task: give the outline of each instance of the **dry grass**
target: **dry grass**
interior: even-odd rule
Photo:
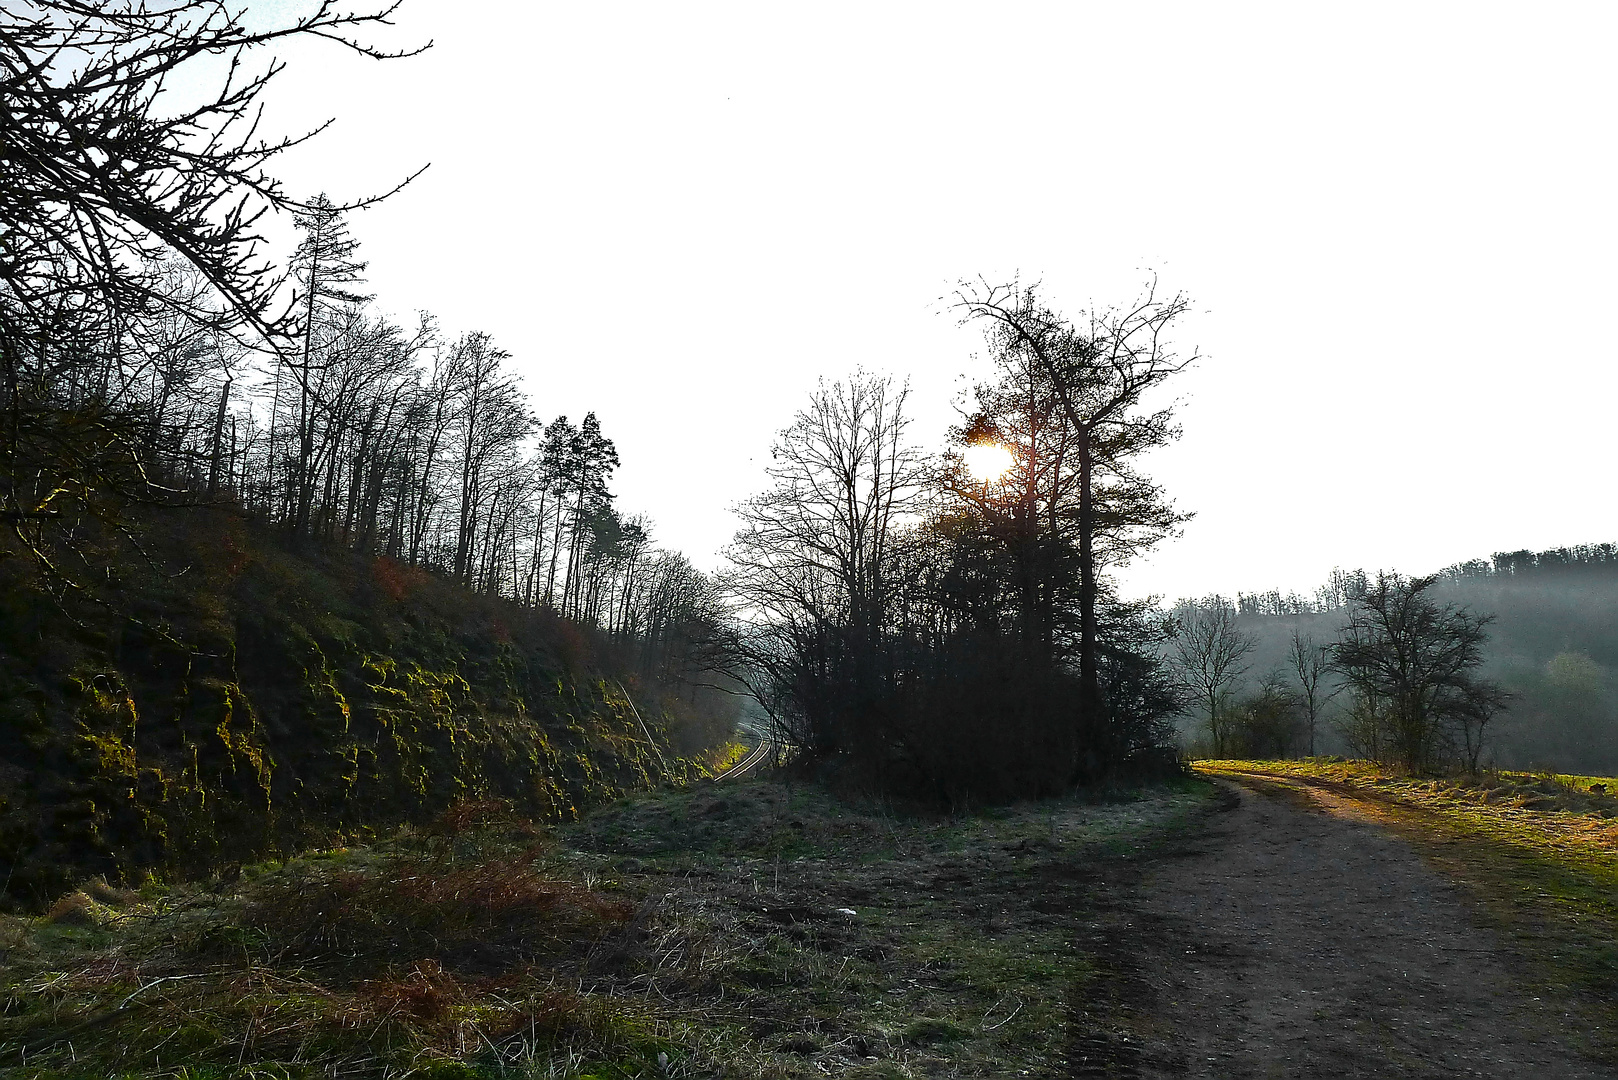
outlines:
[[[603,895],[575,882],[555,879],[535,869],[534,857],[526,853],[473,862],[404,858],[366,869],[317,868],[273,875],[252,890],[235,924],[259,941],[257,951],[264,959],[359,973],[432,954],[451,969],[484,974],[500,973],[524,963],[566,957],[627,923],[635,910],[627,900]]]
[[[1195,818],[1209,802],[1201,784],[1108,801],[1064,800],[974,816],[928,815],[764,781],[664,794],[615,806],[559,838],[541,834],[497,804],[461,808],[432,828],[368,848],[315,853],[284,864],[247,868],[225,895],[186,886],[90,901],[103,915],[84,925],[17,918],[0,923],[0,1075],[20,1077],[615,1077],[907,1077],[960,1075],[1064,1076],[1072,1009],[1097,968],[1073,940],[1102,867],[1139,855]]]
[[[118,914],[81,892],[64,897],[45,918],[9,927],[0,978],[0,1064],[18,1076],[175,1075],[178,1066],[232,1076],[273,1066],[287,1076],[461,1074],[544,1073],[556,1060],[584,1065],[603,1060],[643,1065],[675,1046],[650,1003],[585,992],[579,978],[599,951],[630,958],[637,903],[548,870],[542,845],[525,828],[468,832],[464,821],[424,841],[406,840],[374,850],[322,854],[245,875],[237,896],[178,889],[126,904]]]

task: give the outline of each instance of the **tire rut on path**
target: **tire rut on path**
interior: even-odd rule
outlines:
[[[1429,869],[1412,847],[1371,823],[1232,785],[1228,812],[1215,815],[1190,849],[1159,861],[1134,885],[1117,894],[1104,924],[1105,950],[1134,973],[1128,1024],[1146,1044],[1146,1053],[1109,1062],[1118,1075],[1156,1076],[1357,1078],[1380,1077],[1595,1078],[1613,1075],[1572,1050],[1569,1035],[1579,1021],[1527,987],[1518,964],[1474,918],[1460,889]]]

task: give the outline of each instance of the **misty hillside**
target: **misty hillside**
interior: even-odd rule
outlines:
[[[1602,774],[1618,770],[1618,583],[1618,545],[1598,544],[1536,552],[1516,551],[1456,564],[1441,572],[1434,599],[1494,616],[1485,650],[1485,673],[1513,695],[1508,709],[1494,722],[1487,760],[1506,768],[1548,768],[1575,773]],[[1239,625],[1256,638],[1245,678],[1250,687],[1272,670],[1287,673],[1294,628],[1323,645],[1334,641],[1345,620],[1347,596],[1354,575],[1338,573],[1309,599],[1277,592],[1238,595]],[[1331,721],[1340,718],[1341,708],[1329,708],[1319,752],[1351,754]],[[1181,726],[1190,739],[1197,737],[1194,724]]]

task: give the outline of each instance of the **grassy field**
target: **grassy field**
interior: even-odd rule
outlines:
[[[1303,761],[1202,761],[1193,766],[1202,775],[1231,779],[1371,819],[1394,830],[1418,848],[1437,869],[1467,886],[1480,912],[1522,956],[1547,991],[1578,1001],[1591,1029],[1605,1032],[1599,1042],[1618,1044],[1618,786],[1618,779],[1545,773],[1493,772],[1445,777],[1412,776],[1365,762],[1316,759]]]
[[[92,884],[36,918],[0,917],[0,1075],[20,1077],[571,1077],[1066,1076],[1074,1045],[1105,1057],[1106,990],[1090,987],[1107,958],[1078,944],[1099,881],[1185,835],[1214,803],[1210,785],[1196,781],[1090,801],[1061,800],[968,816],[944,816],[834,798],[818,788],[754,781],[673,791],[611,806],[566,831],[543,830],[487,804],[464,806],[431,829],[406,831],[373,847],[329,851],[244,869],[238,879],[124,892]]]

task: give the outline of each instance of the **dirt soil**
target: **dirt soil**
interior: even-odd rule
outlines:
[[[1532,983],[1520,958],[1493,932],[1483,928],[1464,892],[1431,870],[1408,844],[1363,817],[1352,801],[1318,791],[1304,796],[1225,783],[1225,812],[1208,818],[1206,830],[1106,892],[1089,946],[1113,964],[1111,998],[1075,1002],[1074,1029],[1112,1033],[1073,1050],[1078,1075],[1250,1077],[1599,1077],[1613,1074],[1578,1053],[1581,1019]]]

